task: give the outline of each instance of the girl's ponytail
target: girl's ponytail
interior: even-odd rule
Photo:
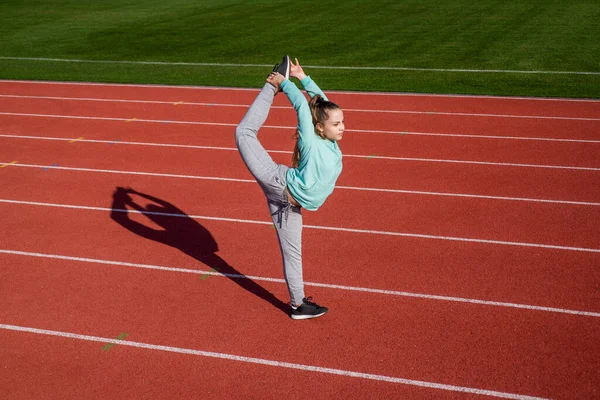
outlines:
[[[310,99],[309,103],[309,107],[311,111],[313,122],[313,126],[314,124],[315,126],[318,121],[317,114],[316,116],[316,111],[318,107],[318,105],[324,101],[321,95],[317,94]]]
[[[295,145],[292,157],[292,168],[298,168],[300,160],[300,152],[298,140],[299,140],[299,132],[297,128],[295,135],[294,133],[295,143]]]
[[[315,133],[323,139],[326,139],[324,133],[317,130],[316,127],[318,123],[323,125],[328,118],[329,112],[328,111],[341,108],[336,104],[324,99],[321,95],[317,94],[310,99],[309,103],[309,107],[311,111],[313,125],[315,126]],[[292,157],[292,168],[297,168],[299,164],[301,156],[298,143],[299,135],[299,131],[297,130],[293,137],[296,139],[294,151]]]

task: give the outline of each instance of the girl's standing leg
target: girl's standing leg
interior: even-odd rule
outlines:
[[[242,158],[250,172],[255,178],[265,194],[277,233],[283,260],[284,276],[286,280],[292,304],[297,305],[301,304],[304,297],[302,271],[301,243],[302,223],[302,216],[299,208],[291,206],[285,193],[286,185],[286,174],[288,167],[275,163],[259,141],[257,136],[260,128],[266,120],[277,88],[269,83],[266,83],[236,129],[236,143]]]
[[[278,237],[283,263],[283,273],[287,284],[291,302],[292,305],[301,305],[305,296],[304,289],[302,267],[302,235],[303,221],[301,212],[301,208],[291,205],[285,193],[281,193],[279,200],[272,199],[268,199],[268,205]],[[283,182],[282,192],[285,188],[287,167],[281,166],[279,179]]]

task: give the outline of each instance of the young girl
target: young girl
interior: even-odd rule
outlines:
[[[264,192],[277,233],[283,260],[283,270],[291,300],[291,319],[305,319],[319,317],[329,310],[311,301],[311,297],[305,298],[303,285],[301,247],[302,219],[301,208],[312,211],[318,209],[332,192],[336,181],[342,170],[342,155],[337,142],[342,139],[344,128],[343,111],[335,104],[330,102],[318,86],[304,72],[297,59],[295,66],[290,60],[289,56],[285,56],[268,77],[264,86],[252,104],[236,130],[236,143],[242,158],[248,168]],[[258,131],[267,118],[274,96],[280,91],[284,92],[296,111],[298,119],[297,141],[292,159],[292,168],[274,162],[257,138]],[[289,79],[290,75],[298,79],[311,98],[309,104],[299,89]]]

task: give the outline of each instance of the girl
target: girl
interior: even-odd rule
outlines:
[[[326,313],[328,309],[313,302],[304,296],[301,249],[302,218],[301,209],[313,211],[318,209],[332,192],[336,181],[342,170],[342,155],[337,142],[342,139],[344,128],[343,111],[335,104],[330,102],[318,86],[304,72],[297,59],[295,66],[290,60],[289,56],[285,56],[268,77],[264,86],[252,104],[236,130],[236,143],[242,158],[251,173],[255,178],[266,196],[269,208],[277,233],[283,260],[283,270],[291,300],[291,319],[306,319],[318,317]],[[283,91],[296,111],[298,119],[297,140],[292,160],[292,168],[274,162],[257,138],[258,131],[267,118],[274,97],[279,91]],[[290,76],[298,78],[311,98],[309,104],[299,89],[289,80]]]

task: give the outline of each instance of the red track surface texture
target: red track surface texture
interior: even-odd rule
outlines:
[[[319,212],[304,212],[304,269],[307,293],[332,310],[324,317],[306,322],[289,319],[279,250],[263,196],[236,152],[233,131],[258,91],[253,90],[0,81],[0,200],[2,240],[0,247],[0,393],[1,399],[192,398],[320,399],[343,398],[600,398],[600,101],[348,93],[329,93],[344,108],[348,129],[341,144],[345,166],[335,191]],[[280,94],[259,137],[277,162],[289,163],[296,115]],[[116,187],[130,187],[164,203],[133,194],[132,199],[150,214],[135,213],[112,198]]]

